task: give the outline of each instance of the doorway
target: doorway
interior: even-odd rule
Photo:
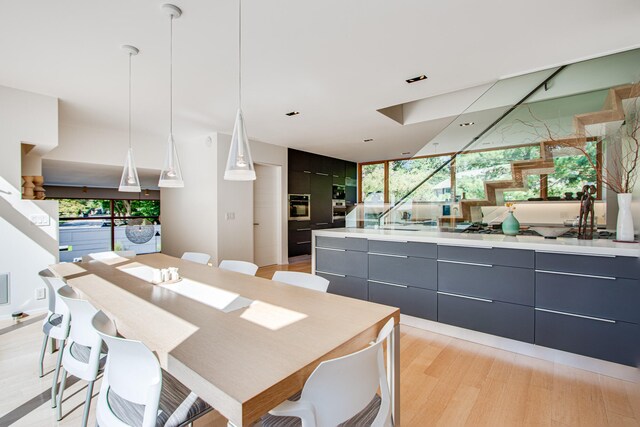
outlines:
[[[279,263],[281,250],[281,207],[282,203],[281,186],[281,166],[255,164],[256,177],[253,194],[254,200],[254,219],[253,223],[254,237],[254,263],[261,267]]]

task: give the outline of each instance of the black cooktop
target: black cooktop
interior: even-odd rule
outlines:
[[[500,225],[491,226],[486,224],[479,224],[472,224],[467,228],[460,231],[461,233],[476,234],[503,234],[502,230]],[[596,230],[593,234],[593,239],[601,239],[614,240],[616,235],[614,232],[603,230]],[[557,238],[577,238],[578,234],[577,228],[569,230]],[[524,236],[532,236],[545,237],[532,230],[524,229],[517,234]]]

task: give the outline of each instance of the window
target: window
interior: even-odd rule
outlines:
[[[565,153],[554,153],[554,162],[555,172],[547,176],[547,195],[550,197],[564,197],[566,193],[571,192],[575,196],[577,192],[582,191],[582,187],[586,184],[597,184],[597,174],[595,170],[584,153],[578,150],[563,150]],[[599,149],[599,143],[592,141],[586,144],[585,150],[590,159],[594,159],[597,165],[600,156]]]
[[[461,154],[456,157],[455,164],[456,195],[464,199],[486,199],[484,184],[487,181],[506,180],[512,179],[512,161],[536,159],[540,157],[540,145],[531,145],[512,148],[484,151],[477,151]],[[539,183],[537,194],[528,197],[539,197]],[[531,192],[520,192],[522,197]]]
[[[385,175],[385,162],[369,164],[361,164],[361,200],[366,203],[383,204],[385,201],[385,188],[386,184]]]
[[[422,181],[430,175],[435,172],[431,178],[410,195],[411,201],[416,202],[423,202],[446,201],[451,199],[451,165],[446,163],[451,158],[448,156],[439,156],[437,157],[431,157],[391,161],[389,163],[389,203],[394,204],[416,187]]]
[[[113,250],[117,251],[126,250],[132,250],[139,254],[156,252],[160,251],[160,238],[161,227],[159,223],[160,207],[160,202],[156,200],[121,200],[99,199],[59,199],[59,222],[60,260],[64,262],[70,262],[90,253]]]

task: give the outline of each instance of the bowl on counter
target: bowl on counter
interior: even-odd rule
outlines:
[[[560,236],[570,231],[574,227],[558,226],[530,226],[529,229],[535,232],[546,239],[555,239]]]

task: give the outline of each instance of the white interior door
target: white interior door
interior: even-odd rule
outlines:
[[[280,219],[281,201],[281,191],[280,181],[281,167],[277,166],[263,165],[255,164],[256,179],[254,182],[254,189],[253,193],[254,201],[254,220],[253,224],[254,234],[254,263],[260,266],[272,265],[278,263],[278,256],[280,249],[281,223]]]

